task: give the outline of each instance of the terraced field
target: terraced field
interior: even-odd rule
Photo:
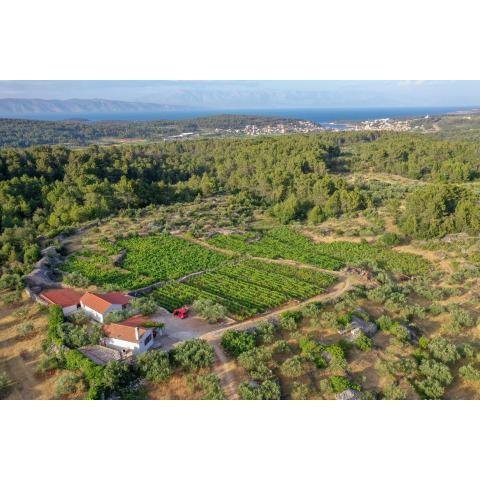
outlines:
[[[413,275],[427,272],[430,268],[429,262],[420,256],[406,253],[401,253],[378,245],[374,245],[364,242],[357,243],[342,241],[327,243],[315,243],[305,236],[288,227],[276,227],[261,235],[251,233],[228,235],[218,235],[209,239],[209,243],[220,248],[254,256],[269,258],[282,258],[313,265],[324,269],[337,270],[347,265],[355,265],[365,262],[375,262],[392,272]]]
[[[312,270],[251,260],[247,260],[234,264],[226,264],[211,272],[191,278],[185,283],[178,283],[170,284],[156,290],[153,294],[154,298],[164,307],[171,310],[185,304],[191,303],[197,298],[208,298],[226,306],[230,314],[239,319],[247,318],[256,314],[276,307],[292,300],[299,300],[306,299],[321,293],[336,281],[336,277],[329,274]]]
[[[113,244],[103,242],[99,245],[105,250],[105,254],[84,250],[69,257],[61,269],[67,272],[78,272],[89,279],[91,283],[100,286],[110,286],[123,290],[129,290],[142,287],[158,281],[176,279],[193,272],[202,271],[217,267],[231,258],[180,238],[169,235],[158,235],[160,236],[137,237],[121,240]],[[126,254],[120,266],[115,266],[109,255],[118,253],[122,250],[126,250]]]

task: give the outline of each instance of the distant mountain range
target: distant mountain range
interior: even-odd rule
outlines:
[[[156,103],[127,102],[102,99],[79,99],[57,100],[34,99],[4,98],[0,100],[0,114],[24,115],[33,114],[47,114],[51,113],[64,114],[107,113],[119,112],[123,113],[144,112],[159,112],[169,110],[184,110],[190,108],[185,106],[160,104]]]

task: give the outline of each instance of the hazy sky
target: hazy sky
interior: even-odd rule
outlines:
[[[190,106],[220,108],[226,107],[247,108],[341,107],[423,106],[480,106],[480,81],[406,81],[401,81],[0,81],[0,98],[38,98],[45,99],[100,98],[114,100],[137,101]]]

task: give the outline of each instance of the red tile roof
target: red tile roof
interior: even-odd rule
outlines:
[[[87,292],[81,297],[80,301],[86,306],[92,309],[101,314],[102,314],[109,308],[113,305],[127,305],[130,301],[130,297],[123,294],[117,292],[113,292],[104,294],[96,294]]]
[[[139,326],[143,323],[151,321],[150,319],[141,315],[137,315],[122,322],[109,324],[103,326],[103,332],[107,337],[126,341],[138,344],[139,340],[136,339],[135,328],[139,328],[139,334],[140,338],[146,333],[152,330],[151,328],[145,328]]]
[[[69,288],[62,288],[58,289],[52,289],[44,291],[40,295],[40,297],[49,303],[61,306],[63,308],[75,305],[77,305],[82,297],[82,293],[81,293]]]

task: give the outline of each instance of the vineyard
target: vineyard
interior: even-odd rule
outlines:
[[[93,284],[101,286],[110,286],[123,290],[129,290],[142,287],[158,281],[176,279],[193,272],[204,271],[218,266],[225,262],[229,257],[171,235],[162,235],[158,236],[137,237],[121,240],[113,244],[101,242],[100,247],[105,251],[105,255],[84,250],[69,257],[61,269],[67,272],[79,272]],[[127,252],[120,266],[115,266],[112,259],[107,255],[116,254],[123,250]]]
[[[382,246],[370,244],[366,242],[357,243],[342,241],[327,243],[315,243],[305,236],[287,227],[278,227],[272,229],[260,236],[253,233],[214,236],[208,241],[213,245],[225,249],[254,256],[269,258],[281,258],[313,265],[324,269],[337,270],[347,265],[356,265],[366,262],[376,262],[379,266],[396,273],[401,273],[409,275],[428,272],[430,266],[429,262],[421,257],[407,253],[400,253]]]
[[[230,314],[239,319],[244,319],[259,313],[276,307],[292,300],[302,300],[321,293],[327,288],[334,283],[336,278],[332,275],[312,270],[250,260],[234,264],[226,264],[211,272],[190,278],[186,283],[172,283],[156,290],[153,294],[154,298],[163,306],[169,310],[188,304],[199,298],[207,298],[226,306]]]

